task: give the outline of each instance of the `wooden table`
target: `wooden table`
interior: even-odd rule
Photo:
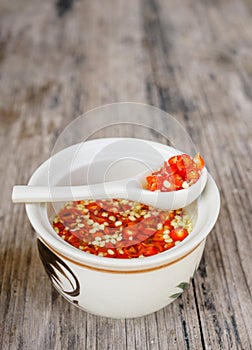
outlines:
[[[5,349],[113,349],[117,350],[212,349],[251,349],[252,338],[251,295],[252,282],[251,265],[252,242],[251,237],[252,215],[251,185],[252,123],[252,4],[250,0],[182,0],[178,2],[170,0],[114,0],[108,1],[90,0],[76,1],[72,0],[42,1],[28,0],[6,1],[0,0],[0,135],[1,201],[0,218],[1,222],[0,247],[0,348]],[[178,299],[167,307],[151,315],[137,319],[117,320],[102,318],[81,311],[66,302],[52,287],[39,259],[36,244],[36,237],[25,213],[24,206],[11,204],[11,189],[14,184],[25,184],[38,165],[48,158],[58,136],[69,123],[84,112],[101,105],[120,101],[132,101],[150,104],[169,112],[186,128],[206,160],[207,166],[220,188],[222,204],[218,222],[208,238],[204,255],[190,288]]]

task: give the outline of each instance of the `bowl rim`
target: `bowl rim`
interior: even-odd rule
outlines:
[[[214,226],[219,214],[220,206],[220,196],[219,191],[212,177],[208,174],[207,182],[204,190],[197,202],[198,218],[191,234],[180,244],[167,251],[149,257],[129,259],[108,258],[86,253],[72,246],[56,234],[49,221],[46,204],[39,204],[29,203],[25,205],[27,215],[39,238],[52,250],[74,263],[92,268],[95,268],[113,271],[127,271],[151,269],[158,266],[166,266],[179,260],[191,253],[204,241]],[[30,185],[38,185],[38,178],[42,175],[48,175],[50,163],[54,157],[61,157],[65,152],[72,151],[74,147],[79,147],[81,144],[75,144],[60,151],[49,158],[38,167],[32,175],[28,183]],[[136,138],[115,138],[102,138],[86,141],[90,147],[98,148],[107,143],[113,142],[116,140],[126,139],[131,140]],[[157,142],[147,140],[137,139],[147,142],[156,147],[170,147]]]

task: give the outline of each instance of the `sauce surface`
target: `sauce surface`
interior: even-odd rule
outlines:
[[[143,204],[123,199],[109,199],[107,200],[86,200],[66,203],[64,207],[58,212],[53,221],[53,228],[60,237],[73,246],[85,252],[104,257],[128,259],[133,258],[141,258],[157,254],[172,248],[187,237],[192,230],[192,222],[187,212],[183,209],[167,211],[158,210]]]

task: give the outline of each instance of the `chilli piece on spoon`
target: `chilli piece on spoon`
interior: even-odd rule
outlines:
[[[176,191],[188,188],[197,182],[201,175],[201,172],[205,165],[204,160],[198,152],[193,159],[189,155],[185,154],[178,155],[171,157],[168,161],[164,162],[164,166],[146,177],[147,185],[147,189],[151,191],[156,191],[167,192]]]

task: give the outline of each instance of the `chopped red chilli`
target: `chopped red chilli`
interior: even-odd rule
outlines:
[[[90,200],[71,202],[66,203],[54,218],[53,227],[57,234],[67,242],[85,252],[108,258],[120,258],[124,259],[145,257],[157,254],[167,250],[173,247],[180,242],[185,239],[192,230],[192,223],[188,214],[184,209],[166,211],[162,211],[137,202],[123,199],[111,199],[107,200],[100,200],[94,201]]]
[[[166,192],[175,191],[187,188],[196,183],[200,176],[201,176],[201,172],[204,167],[204,161],[198,152],[193,159],[188,154],[183,154],[171,157],[168,161],[165,162],[163,167],[146,177],[147,185],[147,189],[151,191],[157,191]]]

